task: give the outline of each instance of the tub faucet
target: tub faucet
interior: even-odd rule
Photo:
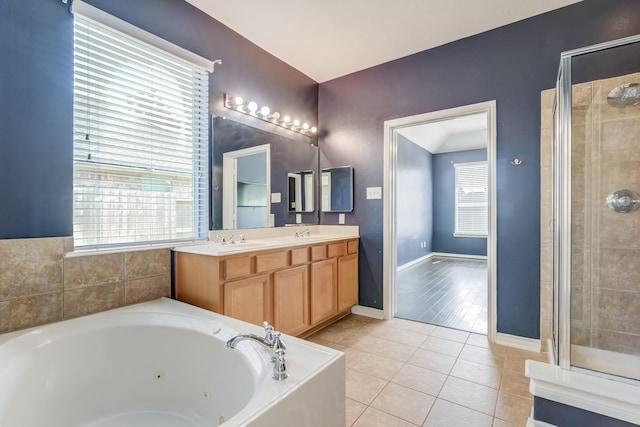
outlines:
[[[285,356],[286,350],[286,346],[280,337],[282,335],[278,332],[274,332],[272,327],[265,322],[265,329],[267,332],[267,337],[263,338],[253,334],[238,334],[227,341],[226,346],[230,348],[234,349],[239,342],[246,340],[248,340],[259,344],[269,352],[271,356],[271,360],[274,364],[272,378],[276,380],[285,380],[288,376],[286,369],[286,360]],[[267,330],[267,325],[271,329]]]

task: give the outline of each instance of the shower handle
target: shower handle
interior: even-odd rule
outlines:
[[[630,190],[624,189],[612,192],[608,195],[606,199],[606,203],[609,208],[618,213],[626,213],[634,211],[640,207],[640,196],[636,193]]]

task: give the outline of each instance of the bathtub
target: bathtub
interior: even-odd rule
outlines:
[[[225,346],[226,341],[239,332],[263,335],[261,328],[176,301],[165,298],[23,331],[0,335],[0,427],[178,427],[243,426],[345,426],[345,378],[344,353],[285,335],[289,378],[279,382],[271,378],[273,365],[267,352],[250,341],[242,341],[234,350]]]

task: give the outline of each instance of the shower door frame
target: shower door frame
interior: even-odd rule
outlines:
[[[561,53],[556,89],[557,95],[557,119],[554,127],[553,174],[553,186],[554,192],[553,199],[554,237],[553,261],[554,299],[554,340],[556,361],[562,369],[571,369],[571,247],[571,180],[572,100],[571,61],[575,57],[590,53],[640,42],[640,34],[597,44]]]

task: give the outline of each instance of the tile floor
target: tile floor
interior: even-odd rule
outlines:
[[[532,397],[528,391],[528,380],[524,375],[524,360],[531,359],[546,361],[546,355],[492,344],[482,335],[397,318],[385,321],[350,315],[309,337],[310,341],[341,350],[346,353],[346,390],[347,426],[364,427],[462,426],[466,427],[525,426],[531,411]]]

